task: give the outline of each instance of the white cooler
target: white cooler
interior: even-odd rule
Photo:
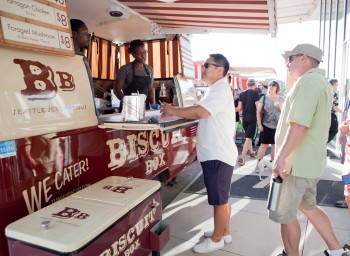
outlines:
[[[153,251],[162,248],[151,248],[155,244],[159,245],[159,241],[151,242],[150,236],[154,240],[160,239],[162,244],[169,240],[169,230],[158,238],[150,234],[152,228],[159,226],[162,208],[161,202],[160,185],[158,181],[138,179],[131,179],[113,176],[100,181],[70,196],[10,224],[6,228],[5,233],[8,240],[10,255],[15,256],[38,255],[42,256],[53,255],[70,255],[99,256],[122,255],[148,255]]]
[[[160,184],[158,181],[150,180],[140,179],[129,177],[113,176],[102,180],[92,185],[87,188],[76,193],[71,196],[78,198],[85,199],[89,199],[106,203],[116,204],[120,205],[124,205],[132,209],[155,192],[160,189]]]

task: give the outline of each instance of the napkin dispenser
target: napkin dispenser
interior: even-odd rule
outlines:
[[[145,110],[146,108],[145,103],[146,99],[146,95],[142,94],[136,94],[132,95],[124,96],[123,101],[123,108],[122,113],[123,121],[128,122],[133,122],[144,121],[145,119]]]

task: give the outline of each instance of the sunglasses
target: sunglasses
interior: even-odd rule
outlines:
[[[222,66],[217,64],[211,63],[207,63],[206,61],[203,65],[204,68],[207,69],[208,69],[210,65],[217,67],[222,67]]]
[[[291,63],[292,62],[294,58],[305,55],[303,54],[298,54],[290,56],[288,58],[288,63]]]
[[[276,83],[272,83],[268,85],[271,87],[277,87],[277,84]]]

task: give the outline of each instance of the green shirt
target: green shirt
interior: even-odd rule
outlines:
[[[325,71],[318,68],[314,68],[306,72],[303,76],[298,79],[289,92],[285,101],[277,128],[276,133],[276,153],[280,149],[286,135],[288,127],[291,123],[295,123],[304,126],[308,128],[306,135],[298,146],[286,159],[286,170],[294,176],[306,178],[317,178],[321,176],[326,165],[326,146],[330,124],[332,101],[332,89],[325,77]]]

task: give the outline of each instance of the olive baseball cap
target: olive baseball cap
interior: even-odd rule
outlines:
[[[322,59],[323,53],[321,49],[311,44],[298,44],[293,50],[289,51],[285,51],[285,52],[282,56],[286,59],[291,56],[301,54],[306,55],[315,59],[319,61],[320,62],[322,62]]]

